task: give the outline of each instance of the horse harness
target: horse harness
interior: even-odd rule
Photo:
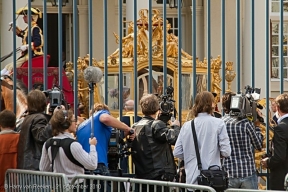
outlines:
[[[0,82],[1,80],[1,85],[2,85],[7,88],[11,90],[13,90],[13,85],[11,85],[5,81],[3,80],[7,78],[8,78],[13,81],[13,80],[10,76],[6,75],[2,76],[1,75]],[[16,88],[16,89],[21,90],[17,85]]]

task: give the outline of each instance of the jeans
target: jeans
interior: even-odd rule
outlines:
[[[92,187],[94,190],[92,191],[97,191],[98,187],[99,188],[99,192],[111,192],[111,181],[100,181],[99,183],[100,185],[97,184],[97,180],[94,180],[93,183]],[[93,171],[94,175],[97,175],[110,176],[110,171],[109,173],[108,167],[104,166],[106,165],[102,163],[98,163],[97,168],[97,169]],[[86,182],[89,187],[90,184],[90,180],[87,180]],[[90,174],[90,171],[85,171],[85,174]],[[105,182],[106,184],[106,190],[104,189],[105,187]]]
[[[255,172],[250,176],[242,178],[229,178],[229,181],[228,188],[234,188],[251,189],[258,189],[257,173]]]

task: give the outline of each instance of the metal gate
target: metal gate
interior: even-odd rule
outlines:
[[[227,90],[225,79],[228,84],[228,89],[240,93],[246,83],[254,87],[259,85],[266,93],[261,95],[268,101],[272,94],[283,93],[285,86],[284,81],[287,77],[286,61],[287,47],[287,34],[285,20],[287,12],[287,2],[263,0],[233,0],[156,0],[126,0],[109,1],[77,0],[33,0],[26,3],[28,19],[32,16],[31,7],[37,7],[42,11],[43,19],[43,53],[43,86],[44,90],[48,89],[48,78],[49,70],[47,58],[48,52],[47,45],[55,43],[46,36],[48,30],[54,30],[47,27],[47,11],[57,10],[58,16],[58,38],[62,37],[63,29],[63,23],[62,12],[71,9],[73,16],[71,22],[73,30],[71,30],[73,46],[69,50],[73,50],[70,73],[73,69],[73,77],[71,81],[74,93],[73,102],[74,112],[77,117],[79,100],[79,76],[81,72],[78,63],[100,66],[104,73],[102,84],[97,85],[97,93],[101,95],[104,103],[111,107],[109,95],[111,88],[108,81],[118,82],[112,85],[120,93],[126,92],[124,84],[130,85],[129,91],[134,90],[129,96],[135,100],[135,113],[138,113],[139,83],[140,69],[146,69],[146,76],[142,79],[144,92],[155,93],[153,86],[154,77],[160,77],[157,83],[159,93],[163,94],[171,82],[175,89],[174,97],[180,121],[185,121],[184,112],[189,110],[188,105],[189,101],[196,96],[197,92],[202,90],[217,91],[219,99]],[[33,89],[33,81],[32,52],[29,50],[28,69],[28,90]],[[17,20],[16,10],[19,9],[17,0],[2,2],[2,12],[8,4],[12,6],[11,16],[13,21]],[[4,43],[13,43],[13,50],[17,49],[16,30],[13,30],[10,40],[1,39],[1,59],[6,51],[2,48]],[[117,99],[113,98],[117,106],[114,113],[121,117],[123,112],[123,94],[118,94]],[[17,88],[16,83],[17,75],[16,62],[18,55],[14,51],[13,58],[13,90],[15,94]],[[28,20],[28,50],[32,49],[32,21]],[[62,57],[63,41],[58,40],[58,66],[62,65]],[[58,67],[58,86],[63,89],[63,67]],[[113,35],[111,29],[118,24],[118,34],[114,34],[119,45],[112,43]],[[89,55],[82,59],[85,55],[79,55],[81,47],[86,47]],[[81,41],[87,32],[88,45],[83,46]],[[269,128],[267,123],[266,128],[266,143],[269,143]],[[86,13],[85,20],[87,27],[82,27],[83,17],[83,9]],[[99,52],[103,53],[103,60],[99,61],[100,57],[93,59]],[[4,31],[5,22],[1,22],[1,32],[3,37]],[[266,110],[266,122],[269,122],[269,110]],[[124,22],[129,15],[132,22]],[[99,43],[98,35],[103,42],[96,44],[95,38]],[[16,29],[16,21],[12,23],[12,28]],[[266,109],[270,109],[269,102],[266,102]],[[109,77],[110,73],[115,75],[114,79]],[[94,25],[102,20],[102,25]],[[113,20],[107,16],[115,15]],[[14,103],[16,103],[16,97],[14,93]],[[17,111],[16,104],[13,111]],[[130,75],[125,76],[128,70]],[[142,64],[147,61],[147,66]],[[171,20],[171,13],[174,17]],[[201,72],[200,77],[197,72]]]

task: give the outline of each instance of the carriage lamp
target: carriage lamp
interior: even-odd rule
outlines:
[[[178,2],[178,0],[168,0],[169,2],[169,7],[172,8],[178,8],[179,7]],[[180,5],[182,8],[183,4],[183,0],[181,0],[181,5]]]
[[[54,6],[58,6],[59,4],[59,0],[50,0],[53,7]],[[66,6],[66,3],[68,3],[68,0],[62,0],[62,7]]]

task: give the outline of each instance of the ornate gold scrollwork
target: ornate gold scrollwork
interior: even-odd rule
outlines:
[[[164,21],[160,16],[159,10],[153,9],[152,28],[152,53],[153,65],[162,66],[163,60],[163,33],[166,32],[167,42],[166,46],[167,54],[167,62],[168,66],[174,73],[174,78],[177,79],[178,73],[178,37],[168,32],[171,27],[168,21]],[[128,34],[121,39],[115,32],[114,35],[117,42],[122,41],[122,53],[119,52],[119,48],[114,51],[108,58],[108,73],[117,73],[119,66],[119,54],[122,54],[122,61],[123,71],[129,72],[133,73],[134,62],[134,26],[133,22],[128,22]],[[139,11],[139,18],[137,21],[137,63],[138,71],[148,67],[149,60],[148,59],[148,49],[149,39],[147,35],[148,25],[148,10],[143,9]],[[82,58],[79,57],[77,62],[78,76],[78,97],[79,101],[85,109],[82,116],[88,116],[88,100],[89,92],[88,84],[84,81],[83,72],[89,65],[89,54],[84,57]],[[211,91],[217,93],[217,97],[214,101],[218,102],[220,97],[221,89],[221,83],[222,79],[220,75],[221,64],[222,62],[220,56],[210,60],[211,64]],[[193,57],[183,50],[181,50],[181,57],[182,73],[191,74],[193,63]],[[205,57],[203,61],[201,61],[196,57],[196,74],[206,75],[207,73],[208,60]],[[101,102],[106,95],[102,95],[96,87],[94,97],[94,102]],[[97,62],[93,58],[93,66],[96,66],[104,70],[104,59]],[[66,71],[74,75],[74,73],[71,69],[71,65],[69,64]],[[167,22],[167,31],[163,31],[163,22]],[[230,63],[228,63],[225,71],[231,71]],[[182,112],[182,117],[184,117],[188,112],[187,110]],[[72,83],[74,79],[69,76],[69,79]],[[207,86],[202,85],[201,90]],[[177,101],[177,94],[175,94],[175,98]],[[174,84],[175,88],[178,89],[176,84]],[[225,76],[226,81],[229,78]]]

